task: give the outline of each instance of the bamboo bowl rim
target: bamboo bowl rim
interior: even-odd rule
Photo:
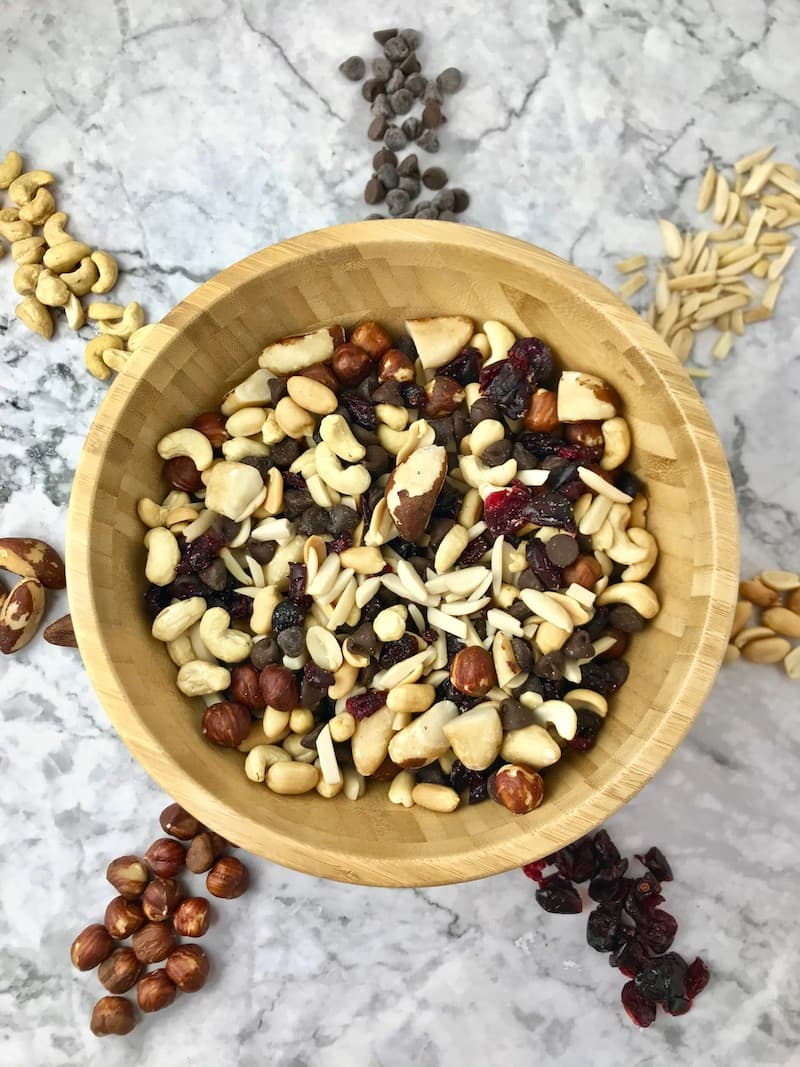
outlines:
[[[509,236],[456,224],[419,220],[389,220],[344,224],[294,237],[246,257],[202,284],[164,318],[120,373],[97,412],[80,456],[69,507],[66,555],[70,606],[82,657],[95,693],[132,754],[168,793],[217,831],[255,853],[303,872],[359,884],[393,886],[446,884],[499,873],[532,860],[537,849],[523,832],[495,849],[485,843],[452,851],[443,844],[441,861],[425,855],[375,855],[288,839],[286,834],[221,800],[202,782],[190,776],[141,719],[115,667],[98,608],[91,561],[93,517],[106,457],[138,383],[146,378],[163,351],[183,329],[249,279],[345,244],[365,249],[373,244],[439,243],[500,256],[535,272],[556,271],[588,314],[603,316],[610,329],[626,338],[664,392],[679,409],[683,422],[680,428],[692,444],[707,503],[710,538],[703,558],[707,576],[703,621],[692,660],[671,698],[669,710],[626,762],[619,763],[603,787],[562,810],[538,853],[543,855],[574,840],[618,810],[650,780],[679,745],[701,708],[723,659],[738,582],[738,529],[734,494],[724,453],[708,412],[677,359],[647,323],[597,280],[548,252]],[[294,804],[304,804],[304,798],[290,798]]]

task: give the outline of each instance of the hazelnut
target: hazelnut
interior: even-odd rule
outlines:
[[[103,924],[95,923],[88,926],[76,937],[71,946],[71,959],[73,964],[78,970],[85,971],[95,968],[110,955],[114,947],[114,941]]]
[[[392,380],[399,382],[413,382],[416,377],[415,367],[411,359],[406,354],[395,348],[390,348],[380,359],[378,374],[380,383]]]
[[[360,384],[369,374],[371,370],[371,361],[369,355],[357,345],[352,343],[346,343],[337,347],[332,356],[331,365],[336,378],[344,385],[353,386]]]
[[[192,423],[192,427],[206,437],[214,448],[220,448],[230,437],[225,427],[225,418],[218,412],[209,411],[199,414]]]
[[[367,321],[358,325],[351,333],[351,342],[366,351],[372,360],[377,360],[392,347],[391,339],[383,327],[373,321]]]
[[[172,878],[185,864],[185,848],[180,842],[170,838],[160,838],[153,842],[145,853],[144,859],[153,874],[161,878]]]
[[[202,825],[179,804],[174,803],[167,806],[160,815],[160,825],[164,831],[174,837],[184,841],[190,840],[202,831]]]
[[[147,887],[142,898],[142,908],[147,919],[156,923],[165,921],[172,915],[183,897],[183,893],[179,884],[173,878],[155,878]]]
[[[581,555],[574,562],[563,569],[563,580],[565,585],[576,584],[591,590],[602,575],[602,569],[598,561],[593,556]]]
[[[192,493],[202,488],[201,474],[190,457],[186,456],[176,456],[166,461],[163,466],[163,474],[168,483],[176,490]]]
[[[555,392],[540,388],[535,391],[530,400],[528,408],[523,418],[525,428],[532,432],[551,432],[556,429],[559,423],[557,412],[557,396]]]
[[[608,649],[597,657],[597,661],[602,662],[609,661],[621,658],[626,652],[629,642],[629,634],[614,628],[610,628],[604,632],[603,637],[613,637],[616,642]]]
[[[143,964],[138,958],[132,948],[120,947],[112,952],[110,956],[100,964],[98,971],[98,977],[101,983],[110,993],[119,994],[126,992],[134,986],[141,976],[143,969]]]
[[[259,678],[262,698],[265,704],[279,711],[290,711],[298,706],[299,698],[298,686],[294,673],[288,668],[273,664],[269,664],[262,669]]]
[[[246,738],[250,730],[251,718],[249,709],[242,704],[232,701],[222,701],[208,707],[203,715],[202,722],[202,733],[210,741],[221,746],[235,748]]]
[[[130,1032],[136,1025],[135,1009],[131,1002],[120,996],[105,996],[96,1003],[93,1009],[90,1026],[92,1032],[95,1036],[124,1035]]]
[[[186,858],[186,866],[193,873],[202,873],[210,869],[214,862],[221,854],[223,849],[215,840],[215,836],[208,832],[203,832],[193,839],[188,848]]]
[[[604,448],[604,440],[601,428],[602,424],[598,421],[583,420],[577,422],[569,423],[564,426],[564,438],[570,444],[590,448]]]
[[[471,696],[479,697],[484,696],[497,682],[497,678],[492,657],[489,651],[477,645],[467,647],[460,650],[453,659],[450,669],[450,680],[453,686],[462,692]]]
[[[247,889],[249,885],[249,872],[243,863],[234,857],[223,857],[217,861],[207,875],[206,883],[208,891],[214,896],[225,899],[233,899],[242,895]]]
[[[104,917],[104,924],[110,936],[117,940],[123,940],[141,928],[145,921],[145,917],[139,904],[118,896],[108,903]]]
[[[335,393],[338,392],[339,383],[330,366],[326,364],[320,363],[306,368],[300,371],[300,376],[306,377],[324,385]]]
[[[427,418],[438,418],[452,413],[463,400],[465,395],[463,387],[453,379],[442,375],[434,377],[425,387],[426,398],[424,404],[424,413]]]
[[[132,942],[132,948],[137,958],[143,963],[150,964],[160,962],[165,959],[175,947],[176,939],[174,931],[169,923],[148,923],[133,935]]]
[[[167,959],[165,966],[166,974],[182,992],[192,992],[197,991],[205,985],[209,971],[209,963],[207,955],[201,947],[194,945],[185,945],[177,948]]]
[[[259,683],[259,672],[250,664],[235,666],[231,672],[231,683],[229,691],[232,700],[254,711],[263,711],[265,706]]]
[[[504,807],[513,814],[526,814],[540,805],[544,795],[544,783],[542,777],[530,768],[513,764],[504,764],[488,780],[488,790],[490,798]]]
[[[164,968],[144,975],[137,985],[137,999],[141,1011],[149,1013],[159,1011],[171,1005],[175,1000],[177,989]]]
[[[173,928],[180,936],[198,938],[202,936],[207,932],[209,925],[209,902],[203,898],[193,897],[184,900],[178,907],[173,917]]]
[[[141,896],[150,879],[150,873],[147,867],[139,857],[132,855],[127,855],[114,860],[108,865],[106,877],[119,894],[127,900],[135,900]]]

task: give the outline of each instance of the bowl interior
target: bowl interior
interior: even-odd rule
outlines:
[[[727,466],[710,419],[683,370],[652,330],[604,287],[556,257],[510,238],[448,224],[393,221],[355,224],[306,235],[251,256],[212,279],[167,315],[113,386],[88,435],[72,494],[68,548],[70,602],[82,653],[99,698],[134,755],[168,792],[216,830],[253,852],[308,873],[361,883],[389,885],[435,884],[486,876],[548,853],[597,825],[641,788],[680,742],[712,684],[726,643],[738,571],[735,507]],[[142,495],[160,499],[164,492],[155,445],[164,433],[189,423],[199,411],[216,408],[223,393],[253,369],[266,342],[332,322],[351,325],[367,316],[399,331],[406,316],[462,312],[477,322],[498,318],[520,334],[542,336],[565,367],[594,371],[612,382],[622,396],[635,443],[631,467],[647,482],[650,503],[648,525],[660,544],[660,559],[652,580],[663,607],[657,619],[630,645],[630,680],[613,701],[597,746],[586,755],[567,755],[547,776],[545,805],[520,819],[491,803],[461,808],[450,816],[389,805],[384,786],[373,782],[363,800],[279,797],[244,778],[241,754],[210,746],[198,732],[202,703],[185,699],[175,688],[175,669],[162,646],[152,639],[142,605],[144,549],[135,505]]]

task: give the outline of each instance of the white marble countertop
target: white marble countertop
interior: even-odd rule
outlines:
[[[240,902],[222,902],[210,941],[216,968],[207,991],[140,1025],[128,1038],[99,1043],[87,1030],[97,982],[72,970],[66,952],[74,932],[101,913],[108,895],[102,873],[109,857],[149,843],[165,798],[123,747],[94,696],[76,653],[37,642],[1,664],[0,1061],[7,1067],[104,1064],[377,1067],[454,1067],[545,1059],[550,1065],[799,1064],[800,1035],[797,904],[799,691],[774,668],[726,668],[691,734],[659,776],[609,824],[627,854],[659,843],[677,871],[666,905],[681,921],[675,949],[708,958],[714,979],[690,1015],[637,1032],[619,1008],[620,976],[585,945],[585,918],[548,916],[534,904],[532,884],[516,871],[487,882],[421,891],[378,891],[324,883],[253,859],[254,887]],[[41,0],[0,9],[0,148],[22,150],[31,166],[53,169],[76,233],[117,255],[126,272],[119,296],[140,299],[153,320],[219,268],[282,237],[366,214],[360,196],[367,175],[366,107],[335,66],[353,51],[372,55],[369,30],[388,20],[362,0],[346,5],[214,0],[87,0],[72,6]],[[540,243],[614,285],[614,260],[641,251],[658,252],[657,215],[693,221],[697,179],[710,159],[723,164],[768,141],[798,163],[800,18],[793,0],[645,0],[634,7],[584,0],[433,5],[404,4],[401,19],[426,31],[423,53],[429,72],[457,63],[469,78],[452,103],[439,159],[473,195],[468,221]],[[788,276],[777,318],[754,329],[702,388],[730,458],[741,511],[743,567],[800,566],[800,480],[797,476],[797,404],[800,391],[800,270]],[[79,339],[63,331],[48,345],[14,320],[9,257],[0,264],[0,529],[4,535],[39,533],[63,548],[66,506],[80,444],[105,388],[84,373]],[[67,611],[64,594],[49,599],[48,619]]]

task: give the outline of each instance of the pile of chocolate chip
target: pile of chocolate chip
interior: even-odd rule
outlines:
[[[458,91],[462,84],[462,73],[455,67],[446,68],[436,78],[428,79],[422,74],[417,52],[422,36],[417,30],[392,28],[375,31],[372,36],[382,48],[382,55],[372,60],[372,77],[365,80],[366,62],[361,56],[350,56],[338,68],[350,81],[363,82],[361,90],[373,116],[367,131],[369,140],[384,143],[372,159],[373,172],[365,187],[364,198],[369,205],[385,204],[390,217],[434,219],[453,221],[469,206],[469,197],[465,189],[448,187],[448,176],[443,168],[434,165],[421,171],[417,153],[410,153],[400,160],[398,156],[411,142],[427,153],[439,152],[439,131],[447,120],[442,108],[443,98]],[[431,200],[419,199],[423,187],[435,193]],[[367,219],[387,218],[381,213],[372,213]]]

